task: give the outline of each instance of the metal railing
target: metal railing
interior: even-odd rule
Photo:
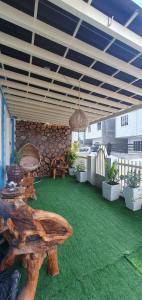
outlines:
[[[111,152],[125,153],[129,154],[127,153],[139,153],[141,152],[142,154],[142,145],[140,141],[139,143],[137,142],[135,143],[131,143],[127,144],[123,143],[117,143],[111,144]]]

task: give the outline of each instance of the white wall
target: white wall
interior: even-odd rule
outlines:
[[[72,142],[75,142],[79,140],[82,141],[84,141],[84,132],[72,132]]]
[[[6,148],[5,155],[5,165],[10,165],[10,160],[12,148],[11,146],[12,144],[12,132],[11,119],[6,106],[5,107],[5,125],[4,123],[5,127],[4,133],[5,135],[5,150]]]
[[[12,127],[11,118],[8,112],[6,103],[2,95],[1,89],[0,91],[0,188],[1,188],[5,185],[6,175],[6,165],[10,165],[11,152],[12,148]]]
[[[2,117],[2,96],[0,92],[0,165],[2,164],[2,142],[1,144],[2,140],[2,136],[1,135],[2,135],[2,131],[1,127],[2,119],[1,121]]]
[[[121,116],[124,116],[125,114],[120,116],[116,117],[116,138],[125,137],[138,136],[142,135],[142,109],[141,109],[130,112],[130,113],[127,114],[128,116],[128,125],[126,126],[121,126]]]
[[[97,127],[97,123],[93,124],[90,125],[91,128],[91,132],[88,131],[88,129],[87,127],[86,134],[86,139],[101,139],[102,137],[102,127],[101,125],[101,130],[98,130]]]

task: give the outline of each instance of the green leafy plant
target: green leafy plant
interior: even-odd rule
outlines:
[[[72,150],[70,150],[67,154],[67,160],[69,167],[72,167],[77,157],[76,153]]]
[[[106,164],[106,170],[107,184],[108,182],[111,186],[112,185],[118,184],[119,181],[118,174],[117,162],[115,161],[114,161],[111,166],[107,163]]]
[[[135,168],[134,172],[132,169],[131,171],[126,174],[128,175],[122,176],[121,175],[121,179],[124,180],[128,187],[135,188],[139,187],[140,185],[141,178],[140,173],[140,171],[137,172]]]
[[[67,160],[69,167],[72,167],[77,157],[77,152],[79,152],[80,144],[79,142],[74,142],[71,147],[70,151],[68,151],[67,156]]]
[[[85,172],[85,165],[83,161],[80,162],[80,163],[76,165],[75,170],[76,173],[83,172]]]
[[[75,153],[79,152],[80,147],[80,143],[81,142],[77,141],[73,143],[72,142],[71,150]]]

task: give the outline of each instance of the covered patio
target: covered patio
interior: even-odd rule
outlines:
[[[142,162],[131,163],[121,159],[116,162],[110,159],[110,143],[97,148],[96,156],[80,157],[78,143],[72,143],[72,133],[83,131],[93,124],[101,125],[102,121],[114,118],[123,114],[128,124],[127,113],[142,107],[142,0],[48,0],[2,0],[0,4],[0,65],[0,195],[0,241],[8,243],[0,246],[0,277],[7,266],[13,272],[16,268],[21,275],[20,285],[23,289],[21,294],[15,294],[14,300],[61,300],[142,300],[142,294],[142,191]],[[138,189],[137,199],[139,203],[135,206],[134,202],[125,206],[123,191],[125,187]],[[102,181],[107,185],[118,186],[119,190],[114,202],[101,194]],[[76,111],[81,111],[82,119],[79,125],[77,118],[70,122]],[[48,264],[48,275],[60,275],[56,277],[46,276]],[[24,266],[28,271],[27,282]],[[107,175],[106,161],[110,170]],[[10,192],[16,192],[15,196],[11,197]],[[4,251],[8,244],[9,252]],[[15,257],[20,256],[20,261]]]

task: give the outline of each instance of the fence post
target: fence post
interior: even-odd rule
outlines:
[[[90,155],[89,157],[88,155],[88,166],[87,177],[89,182],[93,185],[95,185],[95,181],[96,169],[96,156],[94,156]]]

